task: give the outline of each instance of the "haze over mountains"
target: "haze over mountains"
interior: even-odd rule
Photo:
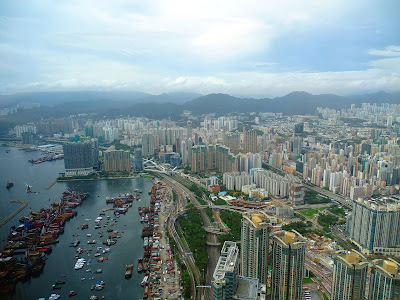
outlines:
[[[95,113],[114,116],[121,115],[143,116],[156,118],[169,117],[177,117],[185,110],[191,111],[196,115],[215,113],[219,115],[236,112],[280,112],[288,114],[302,114],[313,113],[317,107],[328,107],[337,109],[348,108],[352,104],[359,104],[364,102],[375,103],[400,103],[400,92],[393,93],[379,92],[370,94],[351,96],[341,96],[330,94],[313,95],[306,92],[293,92],[282,97],[257,99],[251,98],[240,98],[224,94],[216,94],[202,95],[194,93],[166,93],[158,95],[153,95],[134,91],[130,92],[110,91],[74,91],[72,92],[49,92],[27,93],[0,96],[0,107],[7,107],[14,106],[20,103],[40,103],[42,108],[36,109],[36,113],[46,112],[58,116],[81,113]]]

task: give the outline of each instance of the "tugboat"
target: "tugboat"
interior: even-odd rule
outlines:
[[[126,265],[126,267],[125,278],[127,279],[131,278],[132,274],[133,266],[133,264],[128,264],[130,265]]]
[[[7,182],[6,188],[9,189],[14,186],[13,182]]]

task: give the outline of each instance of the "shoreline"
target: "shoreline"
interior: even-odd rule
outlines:
[[[56,179],[57,182],[61,182],[76,181],[87,181],[104,180],[121,179],[127,179],[142,178],[142,176],[128,176],[126,177],[117,177],[99,178],[92,178],[74,179],[75,178],[67,179]]]

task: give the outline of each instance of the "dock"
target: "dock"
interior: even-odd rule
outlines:
[[[28,202],[27,202],[23,200],[12,200],[9,202],[16,203],[20,203],[23,205],[20,207],[10,215],[4,219],[5,220],[0,221],[0,227],[1,227],[7,223],[20,212],[28,205]]]
[[[50,189],[57,181],[58,180],[55,180],[49,184],[46,188],[46,190]]]

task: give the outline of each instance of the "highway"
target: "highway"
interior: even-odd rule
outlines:
[[[336,194],[316,186],[309,183],[305,183],[306,187],[310,189],[321,194],[330,198],[340,203],[340,204],[349,208],[352,208],[352,205],[351,200],[348,199],[342,195]]]
[[[181,240],[176,232],[175,225],[176,218],[185,211],[185,200],[187,196],[190,201],[200,212],[205,226],[211,226],[211,223],[206,213],[204,212],[203,207],[197,200],[195,195],[184,186],[175,178],[160,174],[162,177],[164,182],[178,193],[181,195],[181,201],[175,204],[175,214],[169,219],[168,228],[174,238],[179,246],[178,246],[183,255],[185,252],[184,247]],[[211,285],[211,276],[209,276],[215,268],[219,256],[218,247],[209,245],[208,247],[209,261],[206,279],[206,285]],[[195,264],[196,263],[191,252],[185,254],[186,258],[185,261],[188,261],[194,272],[195,281],[197,286],[201,284],[201,275],[200,271]],[[209,289],[202,288],[199,292],[200,299],[209,299],[211,295]],[[207,242],[216,244],[218,242],[216,234],[211,233],[207,233]]]

